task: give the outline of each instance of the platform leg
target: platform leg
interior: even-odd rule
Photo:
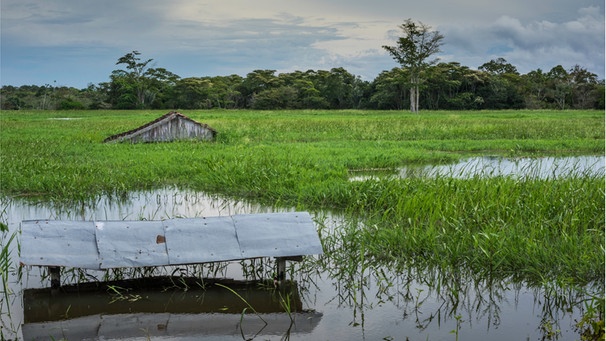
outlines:
[[[51,289],[59,289],[61,284],[60,275],[60,267],[54,266],[50,267],[48,267],[48,268],[50,275],[51,285]]]
[[[280,281],[284,280],[285,279],[286,265],[286,259],[281,257],[277,257],[276,260],[276,264],[277,280]]]

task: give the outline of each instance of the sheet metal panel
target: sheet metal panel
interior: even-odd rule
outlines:
[[[319,254],[323,253],[318,235],[310,215],[306,212],[288,212],[282,213],[239,215],[233,216],[241,251],[241,258],[278,257]]]
[[[241,255],[240,248],[236,236],[234,224],[231,217],[206,217],[208,218],[186,219],[174,219],[166,221],[166,242],[169,258],[170,265],[204,263],[240,259]]]
[[[318,235],[310,215],[306,212],[291,212],[287,213],[252,214],[227,217],[213,217],[189,219],[173,219],[165,221],[62,221],[34,220],[22,222],[21,252],[21,262],[26,265],[49,266],[62,266],[95,269],[192,264],[262,257],[282,257],[321,254],[322,249]]]
[[[46,266],[62,266],[66,264],[75,267],[93,269],[100,269],[100,262],[95,239],[94,226],[92,222],[74,221],[28,220],[21,223],[21,242],[20,262],[25,265]]]
[[[162,266],[168,264],[168,256],[166,248],[163,221],[97,221],[95,224],[97,243],[101,260],[101,268],[131,267],[152,266]]]

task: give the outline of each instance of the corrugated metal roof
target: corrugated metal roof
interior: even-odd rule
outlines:
[[[21,225],[21,263],[25,265],[44,266],[59,266],[96,269],[191,264],[264,257],[286,257],[317,254],[323,253],[318,235],[310,215],[306,212],[289,212],[184,219],[173,219],[162,221],[69,221],[31,220],[23,221]]]

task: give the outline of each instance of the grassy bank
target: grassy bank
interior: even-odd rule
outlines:
[[[0,118],[1,195],[17,197],[33,197],[44,200],[84,200],[101,194],[118,195],[129,191],[174,186],[222,194],[242,199],[249,199],[272,205],[296,206],[305,209],[341,210],[363,218],[368,228],[356,230],[351,238],[372,257],[389,261],[427,261],[454,267],[466,266],[478,272],[495,272],[537,280],[556,278],[580,284],[604,278],[604,179],[581,176],[558,180],[518,180],[506,178],[456,180],[445,178],[428,180],[414,179],[349,182],[350,171],[369,169],[393,169],[403,165],[447,162],[474,155],[532,156],[604,155],[604,112],[594,111],[427,112],[416,115],[398,112],[330,111],[287,111],[265,112],[239,111],[192,111],[183,113],[196,120],[208,124],[219,132],[217,142],[187,142],[152,144],[102,144],[103,139],[151,121],[166,112],[74,111],[70,112],[3,112]]]

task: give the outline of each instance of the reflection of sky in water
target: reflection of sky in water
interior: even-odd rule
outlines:
[[[114,199],[103,196],[89,203],[80,205],[70,205],[64,206],[47,204],[28,204],[24,202],[14,201],[0,202],[1,206],[10,223],[18,223],[22,220],[37,219],[68,220],[160,220],[174,218],[186,218],[222,216],[257,213],[270,213],[274,211],[270,208],[241,201],[232,200],[195,191],[166,188],[152,191],[130,192],[126,198]],[[279,211],[288,211],[283,209]]]
[[[434,166],[406,167],[400,169],[398,175],[403,178],[418,177],[450,177],[461,178],[505,176],[539,178],[558,178],[579,175],[604,176],[604,166],[605,160],[604,156],[583,156],[581,157],[572,157],[558,158],[554,157],[534,158],[513,158],[485,157],[469,158],[455,164]]]

